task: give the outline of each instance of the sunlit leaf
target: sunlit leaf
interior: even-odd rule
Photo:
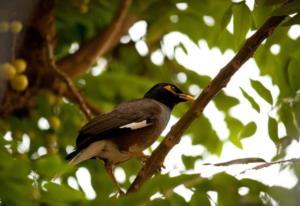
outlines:
[[[262,83],[256,80],[251,80],[251,85],[262,98],[270,104],[272,105],[273,103],[273,99],[270,91],[266,88],[265,87]]]
[[[249,102],[254,109],[259,113],[260,112],[260,108],[259,106],[254,99],[254,98],[249,95],[246,91],[241,88],[240,88],[243,95]]]
[[[182,157],[181,157],[184,164],[187,170],[188,169],[193,169],[194,167],[195,162],[200,159],[202,159],[202,156],[190,156],[182,155]]]
[[[279,140],[278,131],[278,124],[276,120],[274,118],[270,117],[269,116],[268,123],[268,132],[271,139],[275,144],[278,144]]]
[[[238,49],[241,44],[245,39],[246,35],[250,28],[252,20],[250,11],[246,4],[243,2],[239,3],[237,3],[233,5],[232,9],[233,13],[234,34],[235,38],[235,48]]]
[[[246,138],[251,136],[255,134],[257,127],[255,123],[253,122],[251,122],[249,123],[243,127],[244,128],[240,131],[239,136],[240,139]]]

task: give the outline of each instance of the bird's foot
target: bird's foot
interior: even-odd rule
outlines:
[[[154,174],[156,175],[161,173],[163,171],[161,170],[166,168],[165,167],[162,161],[157,169],[156,169]]]
[[[142,165],[144,166],[149,158],[151,157],[148,155],[143,154],[143,156],[140,156],[139,159]]]

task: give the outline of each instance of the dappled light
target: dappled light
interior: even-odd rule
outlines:
[[[103,1],[71,0],[63,1],[45,0],[9,0],[0,3],[0,167],[0,205],[44,206],[83,205],[117,205],[147,206],[156,205],[227,206],[252,205],[275,206],[299,206],[300,127],[300,2],[296,0],[218,0],[154,1],[120,0]]]

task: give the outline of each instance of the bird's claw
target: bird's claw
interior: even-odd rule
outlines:
[[[163,163],[164,162],[160,163],[159,167],[155,170],[154,174],[156,175],[161,173],[162,169],[165,169],[165,167]]]
[[[145,165],[147,161],[150,157],[149,155],[143,155],[139,157],[139,159],[142,165],[144,166]]]

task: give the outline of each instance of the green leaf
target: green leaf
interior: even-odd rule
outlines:
[[[235,118],[229,117],[231,116],[226,116],[225,119],[228,128],[230,132],[229,139],[234,145],[241,149],[242,147],[242,145],[239,136],[240,131],[242,130],[244,126],[241,122],[241,121]]]
[[[58,156],[53,155],[49,156],[48,155],[43,157],[42,157],[37,160],[36,161],[34,165],[35,170],[41,175],[48,178],[52,178],[61,173],[71,169],[71,165],[65,164],[62,161]]]
[[[295,13],[300,12],[300,2],[298,1],[292,1],[292,2],[284,4],[284,5],[275,10],[274,11],[272,14],[274,16],[286,15]]]
[[[269,116],[268,123],[268,130],[269,136],[274,143],[277,144],[279,143],[278,128],[278,124],[276,120],[274,118],[270,117]]]
[[[249,102],[252,106],[258,113],[260,112],[260,108],[259,106],[254,99],[254,98],[251,97],[246,91],[241,88],[240,89],[243,95]]]
[[[208,196],[206,192],[207,191],[200,191],[202,190],[198,191],[194,192],[194,193],[190,201],[190,206],[200,206],[198,205],[205,206],[210,206],[210,202],[208,198]]]
[[[226,28],[229,23],[232,16],[232,5],[229,6],[229,7],[225,12],[222,18],[221,23],[221,28],[222,30]]]
[[[257,0],[254,2],[258,5],[264,5],[269,6],[279,4],[286,2],[286,0]]]
[[[226,95],[225,92],[221,91],[214,97],[214,101],[218,109],[223,110],[221,111],[228,112],[229,110],[229,109],[238,104],[239,104],[239,100],[237,98],[230,96]]]
[[[282,121],[285,126],[287,133],[287,135],[293,138],[297,138],[298,139],[300,132],[300,131],[296,124],[295,123],[294,118],[294,114],[290,107],[288,105],[284,104],[282,104],[280,108],[278,114],[279,112],[280,121]]]
[[[222,142],[221,142],[211,124],[205,116],[200,117],[202,118],[197,118],[189,128],[188,127],[187,133],[191,135],[192,137],[192,144],[201,144],[206,147],[209,152],[216,154],[220,154],[222,150]]]
[[[181,157],[184,164],[187,170],[188,169],[193,169],[194,167],[195,162],[200,159],[202,159],[202,156],[190,156],[182,155],[182,157]]]
[[[186,47],[183,43],[180,42],[179,45],[174,48],[174,49],[178,48],[182,49],[185,54],[188,55],[188,51]]]
[[[242,3],[237,3],[233,5],[232,9],[234,18],[233,21],[234,28],[235,46],[236,51],[244,41],[247,33],[249,30],[251,26],[252,20],[251,16],[251,12],[245,3],[246,2],[240,2]]]
[[[243,128],[239,134],[239,139],[241,139],[249,137],[255,134],[255,133],[257,129],[257,127],[255,123],[253,122],[251,122],[249,123],[243,127]]]
[[[298,59],[293,58],[289,63],[288,68],[288,78],[290,85],[294,92],[298,91],[300,88],[300,80],[299,76],[300,72],[300,61],[296,60]]]
[[[283,26],[291,26],[295,24],[300,24],[300,13],[298,13],[298,14],[294,16],[288,20],[284,23],[283,22]]]
[[[251,84],[252,86],[261,97],[270,104],[272,105],[273,103],[273,99],[270,91],[266,88],[265,87],[262,83],[256,80],[251,80]]]
[[[41,201],[50,205],[71,205],[66,203],[79,203],[79,202],[84,200],[84,195],[79,191],[73,189],[69,187],[64,185],[60,185],[53,183],[47,183],[44,187],[48,190],[42,194],[42,199]]]

